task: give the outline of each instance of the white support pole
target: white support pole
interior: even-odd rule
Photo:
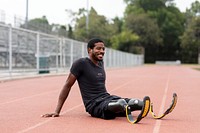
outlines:
[[[37,34],[37,38],[36,47],[36,63],[37,67],[36,65],[37,69],[36,67],[37,71],[38,73],[40,68],[39,67],[39,55],[40,57],[39,48],[40,45],[39,44],[40,38],[39,40],[40,36],[38,32]]]
[[[60,50],[59,48],[60,61],[60,67],[63,67],[63,61],[62,63],[63,57],[63,53],[62,55],[63,51],[62,49],[63,45],[63,39],[61,37],[59,40],[59,46]]]
[[[82,43],[82,57],[84,57],[84,52],[85,48],[84,47],[84,43]]]
[[[59,55],[61,55],[60,52],[61,41],[60,40],[62,39],[59,39],[59,43],[57,44],[56,42],[56,45],[58,45],[59,49],[56,49],[56,72],[58,72],[59,68]],[[60,57],[61,59],[61,56]]]
[[[25,20],[26,18],[25,22],[26,20],[25,25],[26,27],[24,28],[28,28],[28,16],[29,6],[28,8],[29,4],[29,2],[30,1],[26,0],[26,16]]]
[[[9,36],[8,34],[9,38],[9,74],[11,78],[12,75],[12,28],[13,27],[9,26]]]
[[[65,49],[66,43],[65,45],[66,42],[64,38],[63,41],[63,47],[62,51],[63,49],[62,54],[63,58],[62,63],[63,61],[63,66],[65,69],[66,65],[66,58]]]
[[[71,44],[70,55],[70,67],[72,65],[73,61],[73,40],[71,40]]]

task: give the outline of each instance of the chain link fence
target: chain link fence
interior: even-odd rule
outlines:
[[[87,57],[87,43],[81,42],[74,40],[46,34],[32,31],[20,28],[18,28],[3,24],[0,24],[0,78],[11,77],[18,75],[27,74],[31,74],[51,73],[55,73],[67,71],[75,60],[81,57]],[[113,67],[126,67],[131,66],[142,65],[144,61],[143,55],[138,55],[127,53],[112,49],[106,47],[106,53],[104,58],[105,66],[106,68]]]

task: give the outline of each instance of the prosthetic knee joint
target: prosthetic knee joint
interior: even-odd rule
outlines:
[[[130,105],[131,111],[139,110],[142,110],[143,106],[144,106],[144,102],[138,99],[130,99],[128,103],[129,107]]]

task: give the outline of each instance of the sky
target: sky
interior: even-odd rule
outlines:
[[[39,18],[40,18],[45,15],[51,25],[53,23],[66,25],[69,21],[70,20],[69,15],[65,10],[71,10],[75,12],[77,12],[79,8],[83,8],[87,9],[87,4],[90,10],[91,5],[96,10],[98,14],[106,16],[106,18],[110,19],[116,17],[116,16],[121,17],[122,17],[126,6],[123,0],[4,0],[0,0],[0,19],[11,20],[14,18],[13,16],[21,17],[25,19],[26,13],[26,2],[28,1],[28,19]],[[186,8],[190,8],[190,6],[192,2],[197,1],[195,0],[174,0],[174,1],[179,9],[184,12]],[[6,13],[5,17],[2,15]]]

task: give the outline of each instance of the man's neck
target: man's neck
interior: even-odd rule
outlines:
[[[89,58],[93,64],[94,63],[97,67],[99,65],[99,61],[95,60],[90,57]]]

